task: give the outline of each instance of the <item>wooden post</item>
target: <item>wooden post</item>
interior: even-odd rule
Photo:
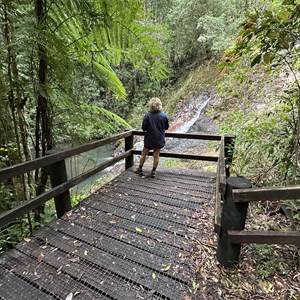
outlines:
[[[229,177],[230,175],[230,166],[232,162],[233,157],[233,153],[234,149],[236,135],[225,134],[224,137],[225,159],[225,165],[226,177]]]
[[[240,254],[241,244],[230,244],[228,237],[228,230],[243,230],[245,224],[248,206],[248,202],[239,203],[235,203],[233,200],[232,190],[236,189],[240,189],[251,188],[252,186],[251,182],[245,178],[239,177],[229,177],[227,180],[227,186],[222,210],[221,219],[221,231],[219,236],[217,252],[217,258],[221,265],[225,267],[234,267],[238,263]]]
[[[133,149],[133,134],[131,134],[131,135],[125,138],[125,152],[129,150]],[[134,164],[134,159],[133,152],[131,155],[125,158],[125,169],[131,168]],[[133,129],[127,129],[124,131],[130,131]]]
[[[60,161],[48,166],[48,170],[52,187],[58,186],[59,185],[67,181],[67,175],[65,163],[65,159]],[[54,198],[56,211],[57,215],[58,218],[64,215],[64,214],[72,209],[70,193],[69,190],[68,190]],[[50,154],[50,152],[46,154]]]

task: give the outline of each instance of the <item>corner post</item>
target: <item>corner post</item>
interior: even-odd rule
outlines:
[[[133,135],[131,132],[131,135],[125,138],[125,152],[131,150],[134,146],[133,139]],[[125,169],[127,169],[131,168],[134,164],[134,160],[133,153],[131,153],[131,155],[125,158]],[[132,129],[125,129],[125,132],[130,131],[132,131]]]
[[[226,177],[228,178],[230,175],[230,166],[232,162],[236,136],[231,134],[225,134],[224,137],[224,141],[225,155],[224,153],[225,159],[225,165]]]
[[[66,169],[65,160],[61,160],[48,166],[48,170],[52,187],[55,187],[67,181],[67,174]],[[57,215],[58,218],[64,215],[64,214],[72,209],[70,193],[69,190],[68,190],[54,198],[56,211]],[[50,150],[47,154],[51,154]]]
[[[217,254],[217,258],[221,265],[225,267],[235,267],[239,260],[240,252],[241,248],[241,244],[236,244],[230,243],[228,235],[228,230],[242,230],[244,229],[247,213],[248,206],[248,202],[238,203],[234,203],[232,191],[235,189],[240,189],[249,188],[253,187],[250,181],[242,177],[229,177],[227,180],[227,186],[222,210],[221,221],[221,230],[218,241]]]

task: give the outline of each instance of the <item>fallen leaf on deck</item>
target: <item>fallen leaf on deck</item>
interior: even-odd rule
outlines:
[[[76,241],[73,242],[73,243],[75,247],[79,247],[82,246],[82,242],[80,242],[76,240]]]
[[[65,300],[72,300],[73,298],[73,294],[71,291],[70,295],[69,293]]]
[[[81,259],[78,257],[74,257],[76,258],[70,258],[69,261],[73,262],[77,262]]]
[[[163,265],[163,268],[160,270],[164,271],[168,271],[171,267],[170,265],[165,266],[167,265]]]
[[[37,260],[39,261],[37,262],[41,262],[43,259],[45,255],[44,255],[42,251],[38,256]]]

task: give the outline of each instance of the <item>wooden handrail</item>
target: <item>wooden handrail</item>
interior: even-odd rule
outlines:
[[[0,227],[5,225],[28,212],[58,195],[68,190],[78,184],[108,167],[125,158],[131,155],[132,150],[128,150],[130,151],[125,152],[118,156],[107,161],[102,163],[96,167],[83,173],[80,175],[69,180],[64,183],[59,185],[44,193],[31,200],[29,200],[14,208],[0,215]]]
[[[96,141],[80,146],[69,149],[38,158],[33,160],[21,163],[8,167],[0,169],[0,182],[5,180],[28,172],[34,170],[47,166],[54,163],[65,159],[102,146],[119,140],[132,135],[132,131],[128,131],[123,133],[115,135],[111,137]]]
[[[231,243],[247,243],[268,244],[300,244],[300,232],[298,231],[243,231],[229,230],[228,233],[229,239]]]
[[[184,154],[176,153],[164,152],[160,152],[160,157],[176,158],[181,159],[199,160],[206,161],[216,162],[218,161],[218,157],[216,156],[204,156],[198,155]],[[138,150],[133,150],[133,154],[137,154],[140,155],[142,151]],[[148,155],[151,156],[153,156],[153,151],[150,151]]]
[[[234,202],[243,202],[266,201],[270,201],[287,200],[300,199],[300,184],[295,186],[279,187],[259,188],[247,189],[233,190],[233,196]]]
[[[68,158],[119,140],[125,138],[125,152],[118,156],[105,162],[86,172],[76,177],[61,183],[52,184],[52,189],[33,199],[28,200],[16,207],[0,215],[0,227],[5,225],[40,205],[53,198],[58,201],[58,196],[69,190],[69,189],[106,168],[125,158],[126,161],[125,166],[127,168],[133,164],[133,155],[142,153],[141,152],[132,148],[134,135],[144,135],[144,131],[128,130],[123,133],[115,135],[111,137],[96,141],[74,148],[49,154],[46,156],[29,161],[17,164],[6,168],[0,169],[0,182],[13,177],[44,167],[52,166],[57,169],[56,165]],[[167,138],[168,137],[194,139],[213,140],[221,140],[221,135],[215,135],[190,134],[174,133],[166,133]],[[182,158],[217,162],[219,157],[213,156],[205,156],[185,154],[181,154],[162,152],[161,157],[167,157]],[[65,213],[66,208],[64,208],[60,214]],[[71,206],[66,205],[66,207],[71,207]]]
[[[170,132],[166,131],[165,134],[166,137],[176,138],[193,139],[205,140],[220,141],[221,139],[221,135],[204,134],[200,134],[182,133],[178,133]],[[133,135],[142,136],[146,135],[145,134],[145,132],[140,130],[134,130],[132,131]]]

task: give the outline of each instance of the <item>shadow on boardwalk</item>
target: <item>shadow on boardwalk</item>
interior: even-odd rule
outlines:
[[[87,198],[78,206],[58,220],[53,221],[35,233],[33,237],[20,244],[13,250],[0,257],[0,299],[118,299],[122,300],[147,299],[193,299],[193,285],[196,270],[193,269],[189,253],[194,247],[194,237],[199,236],[200,232],[197,219],[201,213],[203,204],[213,201],[215,189],[215,174],[202,173],[193,171],[161,168],[156,178],[142,178],[128,170]]]

